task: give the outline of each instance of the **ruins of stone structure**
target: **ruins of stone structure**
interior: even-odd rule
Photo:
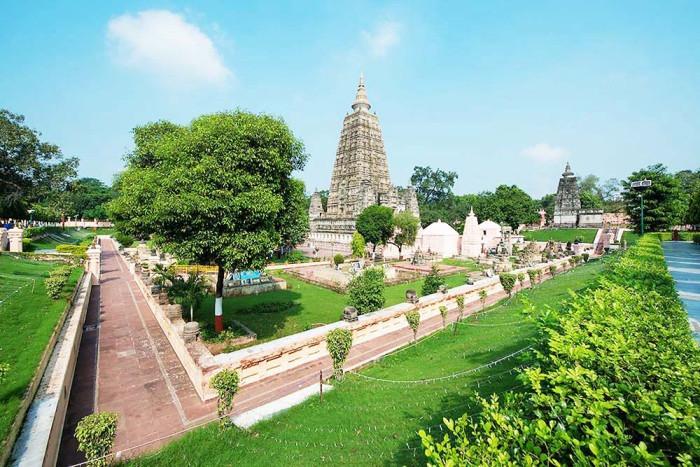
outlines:
[[[565,170],[560,179],[557,190],[554,212],[553,225],[557,227],[598,227],[602,226],[603,218],[603,211],[595,209],[582,209],[577,179],[571,169],[569,163],[567,163]]]
[[[419,218],[419,210],[415,189],[411,187],[402,188],[391,185],[386,154],[378,118],[376,114],[370,111],[371,106],[367,97],[364,79],[361,74],[355,100],[352,105],[352,111],[345,116],[337,150],[326,209],[324,212],[319,193],[312,194],[309,212],[310,222],[309,245],[321,249],[349,254],[352,235],[355,230],[355,220],[366,207],[376,204],[387,206],[397,211],[407,210]],[[404,254],[410,254],[405,247]]]

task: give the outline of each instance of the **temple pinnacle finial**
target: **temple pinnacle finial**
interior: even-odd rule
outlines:
[[[474,216],[473,206],[470,206],[470,209],[469,216]]]
[[[357,92],[355,100],[351,107],[356,111],[362,109],[369,110],[371,107],[366,94],[365,85],[364,74],[361,72],[360,76]]]

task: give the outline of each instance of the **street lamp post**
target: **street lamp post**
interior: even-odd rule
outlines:
[[[646,179],[644,180],[635,181],[631,182],[630,187],[639,189],[640,203],[640,235],[644,235],[644,206],[643,189],[651,186],[653,181]]]

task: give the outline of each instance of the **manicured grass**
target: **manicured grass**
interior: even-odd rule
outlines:
[[[442,417],[456,417],[474,411],[468,400],[476,391],[485,396],[519,388],[513,369],[528,361],[523,357],[506,360],[492,367],[444,380],[416,384],[371,381],[349,373],[342,382],[334,382],[335,389],[324,395],[322,403],[317,396],[245,432],[234,428],[222,431],[216,422],[193,431],[156,453],[132,460],[132,465],[232,465],[263,466],[283,464],[287,466],[330,465],[425,465],[417,434],[420,428],[439,433]],[[469,318],[453,332],[450,328],[423,339],[417,345],[395,353],[361,371],[364,376],[402,381],[441,377],[477,368],[526,347],[534,333],[534,326],[522,317],[523,303],[517,298],[495,305],[477,319]],[[602,267],[602,262],[592,262],[521,293],[537,306],[559,307],[569,298],[568,291],[589,287]]]
[[[551,240],[559,242],[574,242],[577,238],[581,238],[583,243],[593,243],[598,229],[592,228],[571,228],[569,229],[549,229],[528,231],[522,232],[526,241],[547,241]]]
[[[442,264],[466,268],[469,271],[477,271],[481,270],[480,265],[476,263],[476,261],[469,259],[446,258],[441,261]]]
[[[56,228],[50,231],[47,235],[31,242],[30,247],[30,251],[43,250],[53,250],[60,244],[75,244],[79,243],[83,240],[96,234],[92,229],[82,229],[68,228],[64,230]],[[100,229],[97,234],[105,233]]]
[[[3,450],[11,426],[16,416],[25,393],[35,373],[48,342],[66,306],[66,298],[70,296],[80,275],[80,270],[75,268],[63,292],[63,298],[53,301],[45,294],[44,281],[49,271],[56,267],[56,263],[34,261],[3,254],[0,258],[0,302],[0,314],[2,321],[0,328],[0,363],[10,364],[10,369],[6,379],[0,386],[0,438]]]
[[[224,319],[226,323],[235,318],[257,333],[259,343],[310,329],[314,325],[331,323],[341,319],[342,312],[347,303],[347,296],[303,281],[293,276],[282,272],[274,274],[286,280],[289,289],[242,297],[233,297],[224,299]],[[419,295],[424,278],[407,283],[390,286],[385,288],[386,306],[404,302],[406,289],[414,289]],[[293,306],[283,311],[272,313],[239,313],[243,309],[253,309],[256,305],[275,302],[294,302]],[[204,322],[213,323],[214,298],[208,295],[195,313],[195,319]],[[466,277],[461,274],[444,277],[446,284],[450,288],[466,283]]]

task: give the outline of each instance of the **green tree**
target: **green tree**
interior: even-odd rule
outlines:
[[[121,232],[141,238],[152,238],[157,246],[181,259],[200,264],[212,264],[218,267],[215,308],[215,321],[217,332],[223,330],[222,307],[223,279],[226,270],[263,269],[270,253],[283,242],[288,221],[287,207],[295,203],[299,185],[291,177],[292,171],[302,169],[306,160],[303,144],[295,137],[282,120],[269,116],[237,111],[201,116],[185,127],[166,122],[149,124],[134,130],[135,149],[127,158],[127,167],[118,180],[118,197],[110,203],[111,216]]]
[[[56,211],[50,208],[66,189],[71,179],[75,177],[78,164],[78,158],[64,158],[59,146],[41,141],[39,133],[24,124],[24,117],[0,108],[0,217],[13,217],[26,218],[28,207],[36,210],[34,218],[52,217],[56,216]]]
[[[373,253],[378,245],[385,245],[394,232],[393,214],[393,210],[389,207],[378,205],[373,205],[364,209],[358,217],[356,221],[356,228],[366,241],[372,244]]]
[[[419,220],[408,211],[403,211],[394,215],[393,222],[395,232],[392,243],[398,247],[400,260],[402,257],[402,249],[404,245],[414,245],[419,226]]]
[[[182,304],[190,309],[190,321],[194,321],[194,309],[199,307],[202,300],[206,295],[208,291],[208,285],[206,277],[197,272],[190,272],[186,279],[179,276],[173,276],[171,291],[173,296],[177,298]]]
[[[521,224],[526,224],[536,222],[539,218],[538,211],[540,206],[528,194],[518,187],[514,185],[499,185],[493,195],[488,197],[491,205],[486,210],[490,210],[492,213],[491,219],[498,223],[510,225],[514,230]]]
[[[548,194],[544,196],[540,200],[540,205],[542,209],[546,212],[546,217],[548,221],[552,221],[553,219],[556,200],[556,194]]]
[[[362,258],[365,256],[366,243],[363,236],[359,232],[355,231],[352,236],[351,247],[353,257]]]
[[[635,172],[630,175],[627,180],[622,181],[623,191],[623,197],[627,211],[631,218],[633,224],[638,231],[640,227],[640,192],[644,195],[644,218],[645,230],[654,231],[667,229],[682,222],[687,209],[687,199],[681,188],[679,180],[668,172],[666,167],[660,163]],[[639,189],[631,188],[631,181],[650,179],[653,183],[650,187]]]
[[[689,202],[688,212],[686,218],[688,223],[695,225],[700,225],[700,183],[697,184],[693,194],[692,195]]]
[[[418,200],[422,205],[435,204],[439,204],[444,202],[452,196],[452,190],[455,182],[458,177],[457,173],[452,171],[444,171],[440,169],[433,170],[431,167],[424,167],[416,166],[411,177],[411,184],[415,187]]]
[[[348,304],[356,308],[359,314],[369,313],[381,309],[384,305],[385,301],[384,292],[384,271],[380,268],[368,268],[353,278],[348,285]]]
[[[425,278],[423,282],[421,292],[423,296],[429,295],[435,293],[439,290],[440,286],[445,284],[444,277],[440,276],[438,267],[434,264],[431,268],[431,270]]]
[[[297,179],[291,179],[288,200],[282,215],[283,216],[280,233],[283,246],[289,251],[305,239],[309,230],[309,225],[308,208],[306,204],[305,187],[303,182]]]
[[[66,193],[65,206],[68,213],[78,218],[93,219],[107,219],[106,205],[113,199],[114,195],[113,189],[96,178],[82,178],[70,183]]]

